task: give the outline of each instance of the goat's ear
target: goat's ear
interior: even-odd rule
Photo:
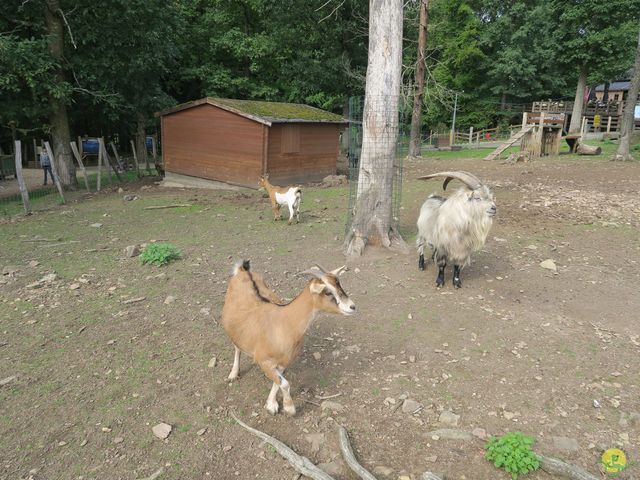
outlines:
[[[473,200],[474,195],[474,191],[469,191],[468,194],[468,199],[469,201]]]
[[[311,293],[316,294],[321,294],[325,287],[324,284],[320,283],[312,282],[310,286],[310,289]]]

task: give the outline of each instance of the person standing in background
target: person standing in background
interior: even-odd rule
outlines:
[[[51,161],[45,149],[42,149],[40,156],[40,163],[42,168],[44,172],[44,181],[43,185],[47,186],[47,171],[52,179],[51,180],[53,184],[54,180],[51,164]]]

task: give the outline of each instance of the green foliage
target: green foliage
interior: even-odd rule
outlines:
[[[140,256],[141,262],[144,264],[150,264],[158,266],[162,266],[166,265],[172,261],[181,258],[181,252],[173,245],[169,243],[154,243],[147,245]]]
[[[68,108],[71,134],[117,138],[125,146],[137,122],[158,129],[152,113],[169,106],[207,96],[245,100],[303,103],[341,114],[348,96],[363,95],[367,58],[369,2],[365,0],[329,2],[250,0],[103,0],[58,0],[54,15],[63,16],[64,61],[55,61],[49,49],[45,7],[50,1],[7,2],[0,16],[0,142],[6,151],[13,134],[29,143],[31,137],[41,138],[49,133],[50,98],[60,99]],[[573,98],[579,68],[589,66],[589,84],[624,77],[632,62],[640,0],[431,0],[428,23],[424,129],[449,128],[454,96],[458,92],[458,128],[485,127],[517,122],[520,110],[501,110],[502,103],[522,105],[536,100]],[[404,66],[415,64],[419,2],[405,2]],[[407,86],[413,82],[413,70],[407,68],[404,80]]]
[[[485,456],[489,461],[493,462],[497,468],[502,468],[507,472],[511,474],[513,480],[517,480],[519,476],[538,469],[540,464],[536,454],[530,449],[535,441],[533,437],[527,436],[520,432],[510,432],[500,437],[492,437],[485,446],[487,452]]]

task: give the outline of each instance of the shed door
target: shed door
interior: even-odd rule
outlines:
[[[282,134],[281,153],[298,153],[300,150],[300,130],[299,125],[285,125]]]

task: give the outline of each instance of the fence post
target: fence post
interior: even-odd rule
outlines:
[[[468,143],[471,144],[472,144],[473,138],[473,126],[471,126],[469,132],[469,139]]]
[[[56,160],[54,154],[50,145],[48,141],[45,141],[44,144],[46,150],[49,156],[55,184],[57,188],[61,198],[63,204],[66,203],[61,184],[59,178],[56,165]]]
[[[81,155],[78,150],[78,148],[75,142],[71,141],[70,144],[73,153],[82,171],[87,192],[90,192],[86,170],[82,160]]]
[[[140,178],[140,170],[137,155],[135,145],[135,143],[133,139],[130,140],[133,156],[136,168],[137,173],[137,177]]]
[[[96,191],[100,191],[101,189],[101,183],[102,163],[103,144],[99,139],[99,141],[98,163],[97,182]]]
[[[607,127],[606,132],[609,133],[610,133],[611,125],[612,121],[612,117],[610,116],[609,115],[607,123]]]
[[[122,179],[116,167],[113,163],[109,155],[107,150],[106,145],[102,139],[104,145],[104,149],[103,151],[104,157],[106,161],[107,169],[109,173],[110,182],[112,178],[111,176],[111,172],[109,169],[109,167],[113,170],[118,180],[118,181],[122,182]]]
[[[112,140],[110,143],[111,148],[114,153],[118,167],[122,167],[122,163],[115,144]]]
[[[31,215],[31,210],[28,192],[23,176],[22,167],[22,155],[21,140],[15,140],[15,165],[16,177],[18,181],[20,191],[26,215]]]
[[[102,158],[104,163],[104,166],[107,172],[109,180],[109,184],[112,185],[113,183],[111,171],[110,169],[108,153],[106,147],[103,137],[99,137],[99,142],[102,154]]]

